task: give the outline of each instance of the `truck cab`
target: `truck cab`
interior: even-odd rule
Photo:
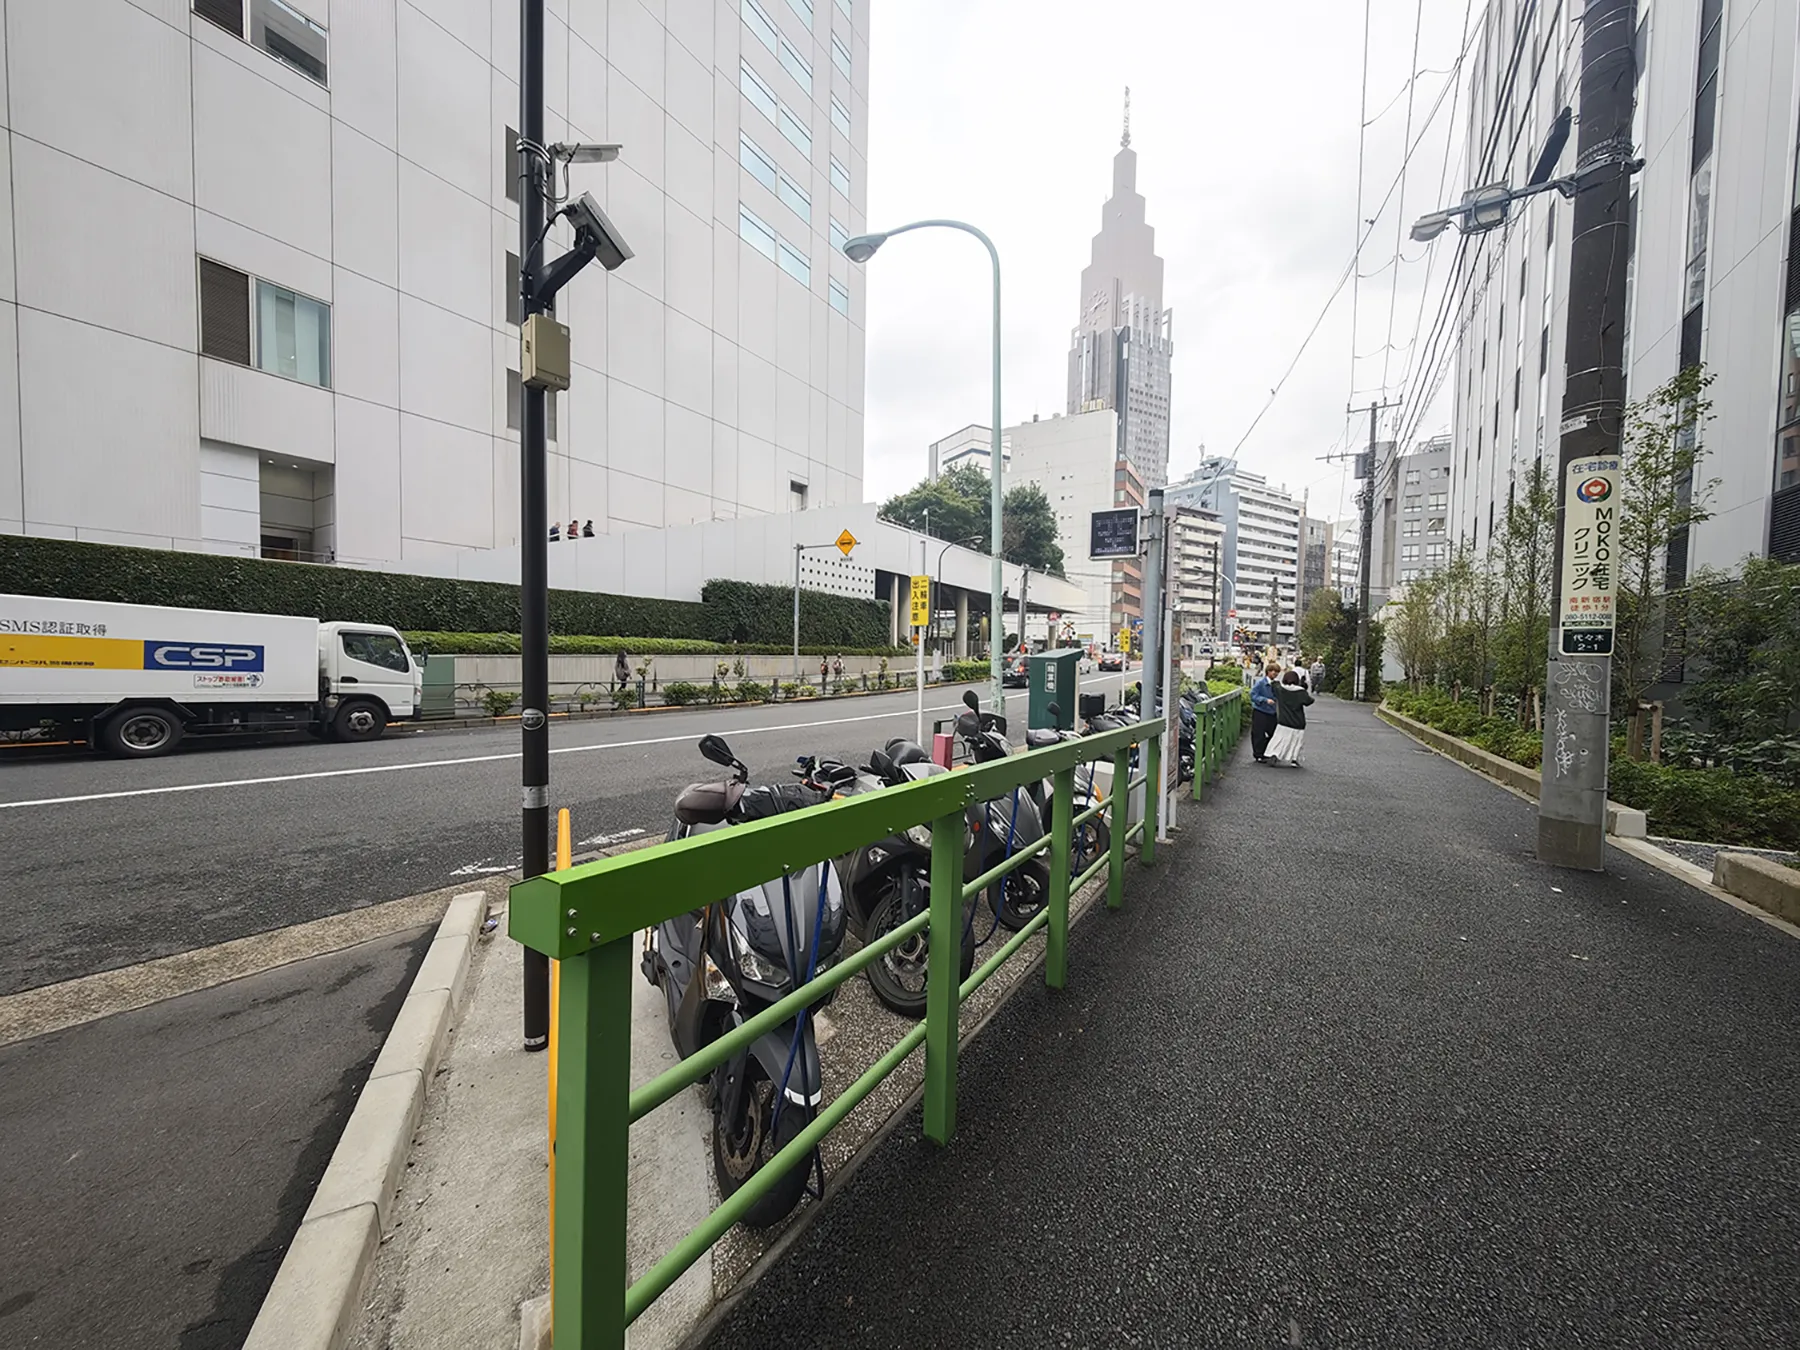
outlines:
[[[389,720],[415,718],[422,699],[422,671],[398,630],[382,625],[345,622],[326,622],[319,625],[319,665],[322,724],[339,740],[370,740],[380,736]]]

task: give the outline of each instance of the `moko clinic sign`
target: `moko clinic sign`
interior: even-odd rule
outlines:
[[[1620,460],[1615,456],[1582,458],[1568,464],[1563,519],[1560,631],[1560,652],[1565,655],[1612,655],[1614,641],[1618,547],[1618,503]]]

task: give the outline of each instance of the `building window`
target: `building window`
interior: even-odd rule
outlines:
[[[743,23],[772,54],[776,53],[779,39],[778,31],[772,20],[756,0],[742,0],[741,11]]]
[[[1446,542],[1433,542],[1425,544],[1425,562],[1441,564],[1447,561],[1448,546]]]
[[[829,278],[829,300],[832,307],[847,317],[849,313],[849,296],[846,286],[836,278]]]
[[[256,286],[257,301],[256,330],[257,367],[263,371],[325,388],[330,388],[330,308],[326,304],[258,279]]]
[[[1405,475],[1405,484],[1412,485],[1420,483],[1421,479],[1421,472],[1417,469],[1408,469]]]
[[[795,279],[803,284],[810,285],[810,264],[806,255],[785,240],[779,240],[778,245],[779,255],[778,260],[782,269]]]
[[[794,511],[802,511],[807,508],[808,492],[808,486],[804,481],[790,479],[790,509]]]
[[[831,55],[834,66],[848,79],[852,77],[852,60],[850,50],[834,32],[831,37]]]
[[[1418,537],[1421,532],[1421,522],[1415,518],[1403,522],[1401,533],[1404,538]]]
[[[837,6],[847,19],[853,19],[852,0],[836,0]]]
[[[1447,516],[1436,516],[1428,519],[1425,531],[1429,534],[1444,534],[1446,530]]]
[[[1704,297],[1706,277],[1711,188],[1711,165],[1708,161],[1694,171],[1690,184],[1690,204],[1686,272],[1686,297],[1684,307],[1690,309],[1700,304]]]
[[[1722,0],[1702,0],[1693,122],[1693,138],[1691,169],[1696,172],[1710,155],[1714,142],[1720,48],[1722,40]]]
[[[777,190],[778,172],[773,159],[760,149],[748,135],[740,132],[740,165],[761,184],[772,191]]]
[[[839,162],[835,156],[831,156],[829,160],[829,178],[832,187],[848,198],[851,190],[849,174],[846,168]]]
[[[747,60],[740,58],[740,89],[749,102],[773,122],[778,118],[778,103],[772,88],[752,69]]]
[[[1409,582],[1418,579],[1419,575],[1419,570],[1415,568],[1410,568],[1401,570],[1400,579],[1404,582]]]
[[[1428,507],[1432,510],[1447,510],[1447,491],[1437,491],[1429,494]]]
[[[1401,553],[1402,561],[1408,563],[1418,563],[1420,556],[1420,546],[1416,544],[1407,544],[1402,546]]]
[[[258,48],[284,64],[322,85],[327,83],[327,30],[282,0],[194,0],[193,12]],[[248,11],[248,30],[245,26],[246,7]]]
[[[810,0],[788,0],[789,6],[810,31],[813,25],[814,15],[813,6]]]
[[[798,50],[783,37],[779,44],[778,58],[781,64],[810,97],[812,91],[812,69],[810,64]]]
[[[1419,511],[1422,506],[1422,494],[1416,493],[1409,493],[1404,495],[1403,502],[1403,509],[1408,512]]]
[[[746,207],[740,204],[739,226],[740,238],[754,247],[765,256],[772,260],[776,257],[777,236],[771,228]]]
[[[781,173],[778,192],[779,199],[793,211],[804,222],[810,223],[810,195],[785,173]]]
[[[835,252],[841,253],[849,238],[844,226],[834,217],[830,217],[829,222],[829,236],[831,248]]]
[[[832,125],[846,137],[851,137],[851,124],[849,112],[834,94],[830,99],[830,114]]]
[[[810,159],[811,153],[811,133],[807,125],[783,103],[779,111],[778,125],[782,133],[793,145]]]

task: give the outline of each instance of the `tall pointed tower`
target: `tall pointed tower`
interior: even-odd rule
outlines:
[[[1163,261],[1155,252],[1154,230],[1146,221],[1146,200],[1136,191],[1136,154],[1130,147],[1129,92],[1126,88],[1122,142],[1113,162],[1112,192],[1103,209],[1102,230],[1093,238],[1090,264],[1082,271],[1080,311],[1069,357],[1068,413],[1111,407],[1119,412],[1120,453],[1134,468],[1146,488],[1167,484],[1172,344],[1172,311],[1162,307]]]

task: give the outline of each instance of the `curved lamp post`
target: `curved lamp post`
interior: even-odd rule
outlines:
[[[991,551],[992,555],[990,644],[991,706],[996,713],[1004,714],[1003,659],[1003,597],[1002,532],[1003,472],[1001,398],[1001,314],[1000,263],[996,249],[984,231],[964,222],[946,219],[916,221],[887,231],[863,234],[848,239],[842,247],[846,256],[856,263],[866,263],[891,236],[931,226],[955,229],[974,236],[986,247],[992,261],[993,275],[992,363],[992,423],[990,445],[991,515]]]

